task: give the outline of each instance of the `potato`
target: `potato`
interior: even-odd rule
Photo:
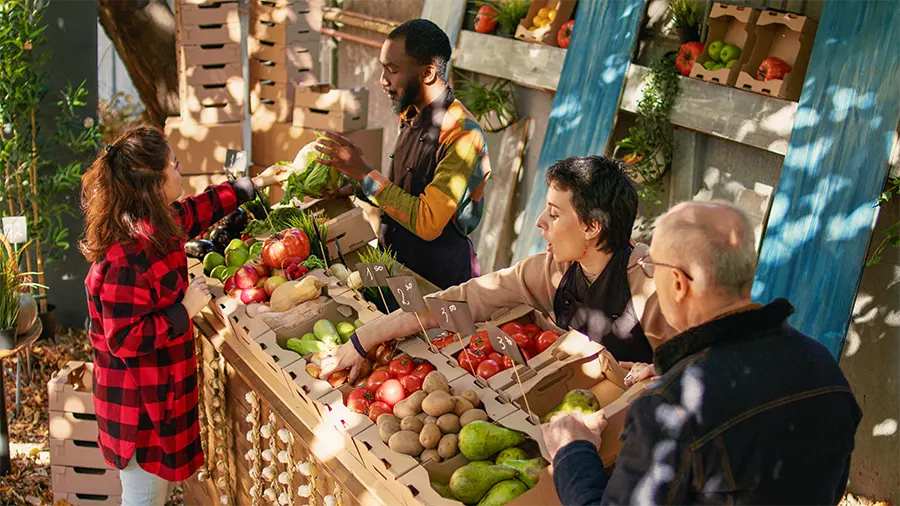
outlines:
[[[390,420],[395,421],[398,425],[401,419],[391,414],[386,413],[379,415],[376,421],[376,425],[380,427],[385,421]]]
[[[456,403],[453,412],[458,416],[462,416],[466,412],[470,410],[475,409],[471,402],[462,397],[455,397]]]
[[[426,414],[427,413],[421,412],[416,415],[414,415],[425,423],[429,423],[427,421],[428,415]]]
[[[450,388],[446,377],[441,373],[437,371],[431,371],[425,378],[423,382],[422,388],[428,395],[436,391],[442,391],[449,394]]]
[[[401,424],[392,414],[389,418],[381,419],[386,416],[382,414],[379,418],[378,428],[381,439],[386,443],[389,441],[394,434],[401,431]]]
[[[424,421],[414,416],[410,416],[403,419],[400,423],[400,429],[415,432],[419,434],[424,426]]]
[[[448,413],[441,416],[437,421],[438,426],[444,434],[457,433],[461,430],[461,418],[452,413]]]
[[[473,409],[466,412],[460,417],[459,422],[461,426],[465,426],[470,423],[477,420],[484,421],[488,421],[488,417],[485,411],[480,409]]]
[[[427,395],[427,397],[421,402],[421,409],[429,415],[437,417],[450,412],[453,411],[455,405],[455,401],[446,391],[438,390]]]
[[[458,451],[458,436],[455,434],[447,434],[442,437],[438,445],[438,453],[441,458],[448,459],[456,455]]]
[[[415,416],[421,412],[423,401],[427,396],[426,392],[417,391],[395,405],[393,409],[394,415],[401,419],[402,419],[408,416]]]
[[[392,435],[389,440],[388,445],[390,449],[398,453],[413,456],[417,456],[421,454],[423,450],[422,446],[419,442],[419,435],[411,431],[399,431]]]
[[[473,390],[466,390],[460,395],[471,403],[474,408],[480,405],[481,401],[477,393]]]
[[[441,432],[439,427],[435,424],[429,424],[424,426],[419,434],[419,442],[425,449],[433,449],[437,447],[441,439]]]
[[[426,416],[424,420],[425,424],[429,424],[430,423],[435,424],[437,423],[439,418],[437,417],[431,416],[426,414]]]
[[[423,464],[429,461],[433,461],[438,463],[443,460],[439,455],[438,451],[435,449],[425,449],[420,456],[420,459]]]

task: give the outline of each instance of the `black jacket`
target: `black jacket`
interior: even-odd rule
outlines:
[[[662,375],[629,407],[622,436],[624,441],[613,473],[608,479],[593,444],[581,440],[559,450],[554,463],[554,481],[562,504],[837,504],[846,488],[855,431],[862,415],[843,373],[825,347],[785,323],[794,308],[782,298],[764,307],[729,315],[684,332],[656,349],[653,361]]]

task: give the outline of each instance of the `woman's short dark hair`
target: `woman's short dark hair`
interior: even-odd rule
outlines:
[[[445,32],[432,21],[425,19],[414,19],[405,22],[392,30],[387,37],[392,40],[404,39],[405,54],[421,65],[434,64],[439,78],[446,83],[448,65],[451,55],[451,47],[449,39]]]
[[[638,207],[638,196],[636,188],[626,173],[624,163],[601,156],[567,158],[556,162],[548,169],[546,176],[547,184],[559,190],[571,192],[573,205],[580,221],[587,225],[596,223],[601,229],[596,245],[601,251],[609,253],[617,252],[628,246]]]

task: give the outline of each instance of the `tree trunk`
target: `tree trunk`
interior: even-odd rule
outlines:
[[[174,15],[165,0],[98,0],[98,13],[100,22],[122,60],[145,107],[148,120],[161,128],[167,116],[178,116],[179,110],[178,77],[177,72]]]

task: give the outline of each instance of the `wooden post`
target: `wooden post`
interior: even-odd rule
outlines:
[[[865,262],[867,247],[876,217],[875,201],[884,186],[888,163],[900,118],[900,24],[900,3],[873,0],[850,2],[825,2],[781,177],[773,202],[753,291],[753,299],[765,303],[781,296],[791,301],[797,309],[790,322],[803,332],[825,344],[836,358],[840,355]]]
[[[613,1],[579,1],[573,35],[565,59],[539,159],[537,175],[526,209],[522,230],[517,240],[513,261],[518,261],[541,250],[543,245],[539,230],[533,225],[545,206],[547,187],[543,174],[554,161],[573,156],[604,155],[614,123],[632,51],[644,10],[644,0],[617,0]]]

